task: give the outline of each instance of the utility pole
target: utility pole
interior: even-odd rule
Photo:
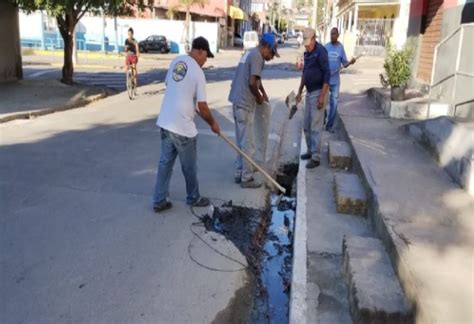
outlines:
[[[317,16],[318,0],[313,0],[313,4],[312,19],[311,27],[316,31],[317,21],[316,23]]]

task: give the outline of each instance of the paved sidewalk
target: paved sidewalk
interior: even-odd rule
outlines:
[[[101,88],[81,86],[82,85],[67,86],[56,80],[23,80],[15,82],[0,83],[0,96],[2,99],[0,102],[0,123],[10,121],[16,119],[26,119],[42,115],[86,105],[91,102],[104,98],[112,92]]]
[[[470,323],[474,320],[473,307],[473,292],[474,228],[472,218],[474,207],[474,199],[453,182],[424,149],[416,144],[400,127],[408,122],[389,119],[367,97],[365,92],[369,87],[378,86],[378,75],[380,67],[366,59],[343,74],[339,110],[345,137],[340,131],[335,134],[323,133],[323,164],[315,170],[305,170],[306,198],[308,270],[307,280],[307,323],[351,323],[346,286],[342,277],[341,247],[343,235],[373,236],[378,237],[383,241],[407,298],[416,305],[416,321],[422,323]],[[355,168],[352,172],[358,172],[368,191],[369,203],[369,221],[356,216],[335,213],[333,170],[327,167],[327,142],[330,138],[349,141],[354,151],[352,157]]]
[[[424,323],[471,323],[474,319],[473,296],[474,224],[473,219],[474,199],[456,184],[452,180],[442,168],[438,166],[428,153],[399,128],[401,122],[388,119],[363,95],[343,96],[343,102],[340,107],[341,117],[361,167],[362,175],[372,198],[370,217],[378,234],[385,244],[407,296],[417,307],[416,321]]]

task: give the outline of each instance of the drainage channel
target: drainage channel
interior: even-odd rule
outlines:
[[[283,173],[276,178],[285,186],[289,195],[279,199],[274,193],[270,197],[271,207],[266,210],[257,210],[233,205],[231,201],[227,202],[215,207],[212,215],[204,215],[201,219],[207,231],[219,233],[232,242],[246,258],[248,266],[246,270],[249,279],[247,286],[242,291],[238,292],[227,308],[216,317],[213,323],[288,323],[289,301],[293,247],[294,222],[296,205],[293,186],[297,171],[297,167],[290,166],[282,168]]]

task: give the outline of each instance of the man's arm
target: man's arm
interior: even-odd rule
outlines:
[[[323,74],[323,86],[320,95],[318,103],[318,109],[323,109],[324,107],[325,100],[328,92],[329,87],[330,73],[329,63],[327,50],[323,49],[320,54],[319,57],[319,61]]]
[[[269,102],[269,99],[267,94],[263,86],[262,80],[260,79],[259,85],[259,89],[263,97],[263,99],[265,102]]]
[[[302,97],[301,99],[303,89],[305,84],[304,78],[304,74],[302,72],[302,74],[299,87],[298,92],[296,98],[297,103],[301,102]]]
[[[260,93],[261,81],[261,74],[263,67],[264,62],[262,55],[254,53],[250,54],[246,59],[251,61],[249,61],[250,67],[250,75],[249,86],[252,93],[255,97],[258,104],[262,104],[264,100],[264,96]]]
[[[344,47],[342,47],[342,49],[341,62],[344,68],[346,68],[352,64],[356,63],[355,62],[355,58],[352,58],[351,61],[348,61],[347,58]]]
[[[249,86],[250,90],[255,97],[258,104],[262,104],[264,100],[264,98],[261,94],[259,90],[260,86],[260,79],[259,77],[255,75],[251,75],[250,78]]]
[[[208,123],[211,128],[213,132],[219,135],[220,133],[220,127],[216,120],[214,118],[208,106],[207,102],[198,102],[199,115]]]

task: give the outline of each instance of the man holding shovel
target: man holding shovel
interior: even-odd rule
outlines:
[[[255,153],[255,132],[254,125],[256,109],[257,104],[261,105],[269,100],[261,81],[261,75],[265,61],[270,61],[275,56],[279,56],[277,52],[277,42],[275,36],[269,32],[262,35],[259,46],[246,52],[241,58],[231,85],[231,90],[229,96],[229,101],[233,104],[233,108],[237,146],[250,157],[254,157]],[[238,154],[235,164],[235,182],[239,184],[244,188],[258,188],[263,184],[253,177],[253,170],[251,165]]]
[[[186,201],[190,206],[204,207],[210,204],[209,199],[201,196],[199,192],[197,173],[197,131],[194,119],[197,107],[201,116],[209,125],[214,133],[220,134],[220,126],[212,115],[206,101],[206,80],[202,68],[208,57],[214,57],[210,50],[208,41],[201,36],[193,40],[190,54],[178,56],[171,63],[166,78],[166,90],[157,124],[161,129],[161,151],[155,189],[153,197],[153,207],[155,212],[161,212],[171,208],[172,204],[168,200],[169,186],[176,157],[179,156],[183,174],[185,178],[187,195]]]
[[[316,37],[314,29],[310,28],[305,28],[303,35],[303,44],[306,50],[304,54],[304,66],[300,84],[296,100],[299,104],[301,100],[303,89],[306,86],[306,95],[303,124],[304,131],[307,147],[307,152],[300,157],[304,160],[309,160],[305,166],[309,169],[320,166],[320,150],[321,136],[324,120],[325,103],[329,85],[330,74],[327,51],[324,46],[316,42]]]

